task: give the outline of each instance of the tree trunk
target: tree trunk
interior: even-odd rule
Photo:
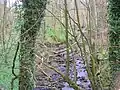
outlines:
[[[19,90],[33,90],[34,86],[34,65],[35,67],[34,63],[35,59],[34,52],[36,36],[40,26],[41,20],[43,19],[44,15],[44,11],[46,7],[46,4],[47,0],[23,0],[24,15],[23,13],[24,24],[21,30],[20,41],[21,45],[20,52],[20,65],[19,82]]]
[[[112,67],[112,68],[114,71],[118,71],[120,68],[120,0],[109,0],[109,22],[110,26],[109,33],[109,39],[110,43],[109,52],[109,59],[111,63]]]
[[[109,26],[110,24],[109,33],[109,40],[110,44],[109,51],[109,57],[111,68],[112,78],[112,86],[114,82],[113,81],[114,81],[116,77],[115,76],[116,72],[119,71],[120,73],[120,0],[108,0],[109,2],[108,1],[109,5],[108,11],[109,13]]]

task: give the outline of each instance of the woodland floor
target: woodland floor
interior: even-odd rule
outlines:
[[[45,63],[50,66],[52,66],[60,71],[64,74],[65,74],[66,67],[65,63],[66,57],[66,52],[65,45],[63,44],[54,45],[46,44],[47,45],[42,44],[38,44],[39,49],[38,47],[37,55],[39,56],[36,60],[36,66],[37,64],[36,73],[36,86],[35,90],[75,90],[69,86],[68,83],[65,82],[59,74],[52,70],[46,67],[45,67],[43,63]],[[86,67],[82,58],[79,54],[75,48],[73,49],[75,50],[70,51],[70,55],[69,53],[70,59],[70,70],[69,77],[79,85],[82,89],[83,90],[92,90],[91,87],[90,81],[89,81],[86,69]],[[115,75],[115,89],[113,90],[120,90],[120,73],[117,73],[116,77]],[[73,70],[76,70],[77,73],[75,74]],[[43,58],[43,60],[40,59]],[[76,79],[75,77],[76,74]],[[42,51],[39,51],[40,50]]]
[[[59,74],[48,68],[46,68],[40,59],[41,58],[37,58],[36,63],[37,61],[36,80],[36,87],[38,87],[34,90],[75,90],[69,86],[68,83],[65,82]],[[48,65],[52,66],[56,68],[64,74],[65,74],[66,67],[65,63],[66,57],[66,52],[65,45],[63,44],[57,45],[45,45],[46,46],[47,46],[47,48],[43,50],[44,46],[39,44],[39,48],[41,48],[38,50],[42,49],[42,50],[37,52],[37,55],[42,58],[43,56],[43,62],[48,64]],[[90,82],[88,78],[85,65],[83,60],[82,59],[82,58],[75,49],[69,52],[71,53],[69,54],[70,58],[70,71],[69,76],[74,82],[75,80],[77,84],[84,90],[92,90],[91,87]],[[73,73],[75,72],[72,70],[76,70],[77,73]],[[76,79],[75,77],[76,74]],[[75,60],[75,64],[74,62]]]

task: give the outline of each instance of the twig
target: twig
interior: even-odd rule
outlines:
[[[60,19],[55,16],[55,14],[53,14],[50,10],[46,9],[49,13],[53,15],[58,22],[65,28],[67,27],[64,25],[65,24],[61,22]],[[74,35],[68,31],[68,33],[72,36]]]
[[[38,67],[44,75],[46,75],[50,80],[50,76],[48,75],[47,74],[41,67],[43,63],[43,58],[40,58],[36,53],[35,55],[38,59],[42,61],[40,65],[37,65]]]
[[[63,72],[61,72],[55,68],[56,67],[50,66],[48,65],[43,62],[43,65],[52,70],[58,73],[68,84],[76,90],[83,90],[78,86],[77,85],[77,84],[72,81],[69,77],[67,77],[63,74],[61,73]],[[38,58],[39,57],[40,60],[42,60],[39,56],[35,54]]]
[[[11,85],[11,90],[13,90],[13,89],[14,85],[13,87],[14,81],[14,80],[18,78],[18,75],[16,75],[14,70],[15,66],[15,62],[19,48],[19,42],[18,42],[16,51],[14,56],[12,69],[12,73],[14,76],[14,78],[12,78]]]
[[[18,42],[16,51],[14,56],[12,69],[12,74],[16,77],[17,76],[14,71],[15,66],[15,62],[19,48],[19,42]]]

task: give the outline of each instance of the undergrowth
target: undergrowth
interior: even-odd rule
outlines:
[[[5,88],[2,90],[10,90],[11,86],[11,81],[13,77],[12,71],[13,57],[14,59],[15,48],[16,44],[15,47],[13,44],[13,46],[8,48],[6,51],[6,53],[8,49],[10,49],[9,53],[7,53],[6,57],[7,63],[4,62],[5,58],[3,57],[2,56],[3,53],[0,53],[1,54],[0,57],[1,62],[0,63],[0,88]],[[19,70],[19,64],[18,57],[15,64],[16,64],[15,71],[15,72],[18,76]],[[18,81],[17,78],[14,82],[14,90],[18,90]]]
[[[46,30],[45,37],[46,40],[51,43],[65,43],[66,39],[65,35],[65,31],[64,28],[59,28],[55,29],[49,26],[48,26]],[[71,38],[70,34],[69,36],[69,40]]]
[[[19,41],[20,26],[22,22],[23,21],[21,21],[17,19],[15,20],[17,21],[14,21],[13,27],[10,31],[10,32],[8,36],[6,34],[5,39],[5,43],[4,47],[5,47],[4,49],[2,43],[0,43],[0,52],[1,50],[0,55],[0,90],[2,89],[3,90],[11,90],[11,82],[13,77],[14,79],[13,73],[12,75],[12,71],[13,61],[14,57],[17,46],[17,42]],[[16,75],[18,75],[19,71],[19,57],[17,56],[15,63],[15,68],[14,70]],[[18,80],[17,78],[14,82],[14,90],[18,90]]]

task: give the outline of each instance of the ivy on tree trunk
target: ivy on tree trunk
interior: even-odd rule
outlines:
[[[109,26],[110,24],[109,33],[109,40],[110,44],[109,51],[109,59],[111,63],[112,71],[116,71],[115,72],[119,70],[120,68],[120,0],[108,0],[109,2],[108,1],[109,7],[108,6],[109,16]]]
[[[23,0],[23,8],[24,12],[23,14],[24,24],[21,29],[20,40],[20,47],[21,45],[20,52],[20,64],[19,81],[19,90],[33,90],[34,86],[34,65],[35,67],[34,63],[35,59],[34,52],[36,36],[38,31],[40,27],[41,20],[43,19],[44,15],[44,11],[46,7],[47,0]]]
[[[113,90],[114,86],[114,82],[116,73],[118,71],[120,71],[120,0],[107,0],[109,1],[108,3],[108,7],[109,21],[109,45],[110,43],[109,48],[109,57],[111,69],[111,77],[112,75],[111,81],[110,90]]]

